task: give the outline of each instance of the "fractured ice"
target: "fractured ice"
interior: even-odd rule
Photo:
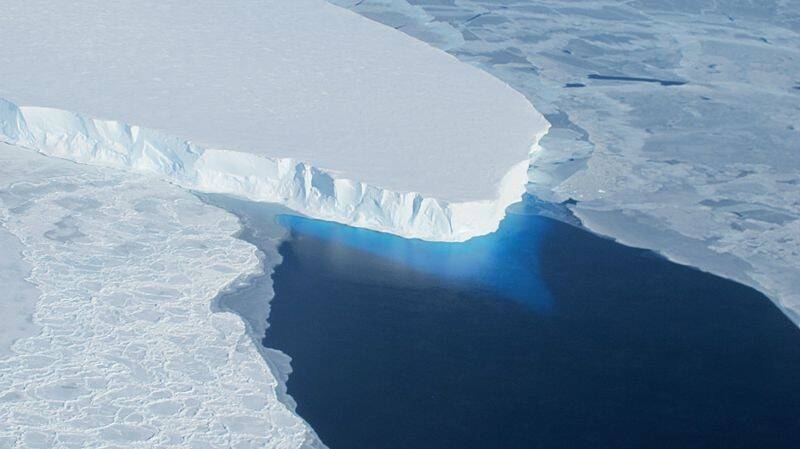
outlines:
[[[3,317],[2,331],[0,331],[0,359],[12,355],[11,346],[18,339],[35,334],[39,330],[32,319],[35,304],[39,297],[39,293],[33,285],[26,281],[30,268],[22,258],[23,245],[19,241],[16,236],[5,230],[2,226],[4,219],[0,210],[0,284],[2,288],[0,292],[0,316]],[[0,204],[4,201],[0,191]]]
[[[336,3],[424,40],[503,79],[528,97],[553,125],[531,165],[529,191],[539,198],[556,203],[566,202],[587,227],[629,244],[654,249],[679,262],[729,277],[762,290],[800,325],[800,94],[797,76],[800,71],[800,4],[796,1],[768,2],[658,0],[617,1],[503,0],[331,0]],[[440,35],[433,40],[422,30],[430,25]]]
[[[240,227],[235,216],[204,204],[190,193],[160,180],[115,170],[87,167],[0,143],[0,242],[6,244],[8,235],[22,242],[21,248],[5,245],[0,274],[27,277],[36,290],[19,302],[24,310],[9,311],[32,320],[38,328],[22,333],[5,324],[0,332],[1,349],[9,354],[0,358],[0,447],[59,448],[111,447],[304,448],[323,447],[312,429],[292,411],[292,404],[281,399],[283,374],[268,367],[252,340],[246,335],[244,323],[232,313],[212,312],[211,301],[222,288],[239,278],[261,270],[255,247],[233,237]],[[21,249],[25,264],[16,258]],[[3,283],[4,292],[15,286]]]

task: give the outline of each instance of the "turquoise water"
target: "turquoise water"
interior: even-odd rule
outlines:
[[[346,248],[345,255],[355,250],[390,264],[400,265],[430,276],[445,284],[469,285],[474,289],[483,290],[494,295],[519,302],[528,307],[544,313],[553,307],[551,296],[538,273],[539,259],[535,257],[540,245],[540,238],[545,235],[549,223],[538,220],[528,220],[519,216],[510,217],[497,232],[487,236],[459,243],[430,242],[399,238],[381,233],[352,228],[335,223],[309,219],[293,215],[279,215],[278,223],[291,230],[294,236],[313,237],[327,242],[320,250],[319,257],[329,263],[346,264],[350,261],[339,259],[342,248]],[[517,239],[522,232],[529,235],[521,246]],[[511,264],[507,261],[524,259],[525,263]]]
[[[297,409],[330,447],[335,448],[794,448],[800,436],[800,331],[762,295],[748,287],[670,262],[647,251],[629,248],[556,221],[516,212],[505,219],[497,233],[458,245],[415,241],[293,216],[282,216],[279,221],[292,235],[279,249],[283,259],[273,275],[275,294],[264,345],[282,350],[293,358],[288,391],[298,403]]]

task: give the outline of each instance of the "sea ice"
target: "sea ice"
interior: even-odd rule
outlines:
[[[0,143],[0,243],[8,233],[21,243],[25,265],[14,258],[18,251],[3,257],[3,275],[26,272],[38,298],[32,317],[39,330],[19,336],[14,328],[2,327],[0,342],[9,341],[8,329],[16,339],[8,356],[0,358],[0,447],[109,448],[113,447],[302,448],[323,447],[313,430],[292,411],[292,404],[281,400],[283,372],[272,372],[237,315],[212,311],[212,301],[227,284],[261,270],[256,248],[234,237],[240,226],[235,216],[203,203],[189,192],[153,178],[110,169],[98,169],[44,156]],[[286,364],[285,355],[276,362]]]
[[[22,245],[17,238],[2,227],[3,218],[0,214],[0,269],[0,284],[2,288],[0,292],[0,314],[3,318],[2,332],[0,330],[0,359],[12,354],[11,347],[14,342],[23,337],[35,334],[38,330],[36,325],[31,321],[35,304],[39,296],[39,292],[26,279],[31,269],[22,259]],[[4,203],[1,192],[0,194],[0,205]]]
[[[553,125],[531,165],[529,191],[541,200],[567,204],[586,227],[629,244],[653,249],[675,260],[749,284],[765,293],[800,325],[800,89],[800,5],[797,1],[749,2],[730,0],[619,1],[503,0],[413,0],[332,0],[339,4],[441,47],[460,59],[490,72],[527,96]]]

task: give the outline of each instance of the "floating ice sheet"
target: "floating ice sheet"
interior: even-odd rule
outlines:
[[[86,0],[65,3],[36,0],[6,5],[0,23],[4,39],[0,59],[0,95],[18,105],[49,107],[160,131],[189,140],[201,147],[231,150],[304,162],[335,177],[364,183],[391,192],[412,193],[446,202],[500,201],[502,180],[525,160],[548,124],[523,96],[504,83],[420,41],[320,0],[226,2],[215,0],[188,3],[174,0],[137,2]],[[514,193],[517,201],[524,190],[524,177],[518,177]]]

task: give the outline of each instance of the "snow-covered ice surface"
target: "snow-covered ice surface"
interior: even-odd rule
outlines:
[[[796,0],[761,1],[709,0],[562,1],[558,0],[332,0],[338,4],[415,36],[497,76],[526,95],[553,125],[531,167],[529,191],[542,200],[567,204],[586,227],[632,245],[654,249],[674,260],[746,283],[764,292],[800,325],[800,2]]]
[[[11,347],[14,342],[23,337],[32,335],[38,332],[38,328],[32,321],[34,307],[39,297],[39,293],[33,285],[26,281],[31,269],[22,258],[22,245],[16,237],[1,226],[3,218],[0,214],[0,287],[0,317],[2,317],[2,331],[0,331],[0,359],[12,354]]]
[[[38,329],[14,342],[11,355],[0,359],[0,447],[49,448],[173,447],[278,448],[322,447],[314,432],[280,399],[282,387],[236,315],[212,310],[212,302],[222,288],[243,276],[257,274],[261,269],[255,247],[233,237],[240,227],[235,216],[205,204],[189,192],[152,177],[90,167],[44,156],[0,143],[0,226],[19,240],[25,264],[4,255],[3,264],[25,272],[40,294],[33,316]]]
[[[507,204],[518,201],[524,191],[526,161],[548,124],[523,96],[496,78],[418,40],[320,0],[201,1],[189,3],[175,0],[138,2],[87,0],[64,2],[33,0],[5,5],[0,20],[3,50],[0,55],[0,96],[23,109],[28,129],[42,136],[43,152],[57,145],[65,156],[80,154],[82,162],[107,164],[109,154],[131,151],[130,141],[140,144],[138,129],[160,130],[160,135],[192,140],[194,150],[220,149],[235,150],[203,158],[203,162],[224,172],[199,180],[205,183],[191,186],[206,191],[232,193],[258,200],[279,201],[312,216],[404,235],[439,240],[460,240],[495,230]],[[92,118],[105,119],[103,144],[98,149],[95,133],[85,125]],[[149,145],[161,164],[178,165],[151,138]],[[275,158],[281,158],[281,174],[275,174]],[[280,193],[264,183],[282,184]],[[14,117],[1,117],[0,129]],[[65,119],[63,111],[78,114]],[[113,134],[122,141],[107,140]]]

